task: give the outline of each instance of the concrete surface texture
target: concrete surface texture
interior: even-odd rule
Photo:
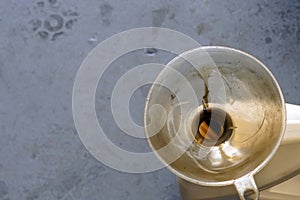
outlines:
[[[262,0],[245,1],[227,0],[180,1],[162,0],[143,1],[99,0],[65,0],[9,0],[11,1],[0,1],[0,136],[0,200],[42,200],[51,199],[74,200],[111,200],[119,199],[138,200],[176,200],[180,199],[175,176],[166,169],[146,174],[127,174],[110,169],[92,157],[81,143],[75,128],[72,115],[72,91],[75,75],[81,63],[88,54],[98,43],[112,35],[133,28],[148,26],[167,27],[187,34],[203,45],[223,45],[243,50],[255,56],[265,63],[273,73],[281,86],[287,102],[300,104],[300,69],[299,65],[300,55],[300,1]],[[153,62],[167,63],[174,55],[158,50],[153,57],[142,51],[137,51],[121,57],[113,63],[100,81],[96,97],[96,110],[100,121],[112,142],[125,149],[137,152],[149,151],[145,141],[127,136],[114,123],[110,109],[110,98],[113,87],[120,76],[133,67],[139,64]],[[149,86],[143,86],[134,93],[130,105],[132,117],[138,124],[142,124],[143,106]]]

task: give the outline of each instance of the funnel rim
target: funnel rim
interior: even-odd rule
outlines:
[[[223,46],[202,46],[197,48],[189,50],[177,56],[167,63],[165,67],[159,74],[153,83],[156,83],[162,75],[165,69],[175,62],[176,60],[185,55],[201,50],[212,50],[231,51],[240,54],[249,58],[255,62],[263,68],[267,73],[274,83],[274,87],[278,93],[281,104],[281,108],[282,116],[283,120],[281,121],[282,129],[276,142],[273,148],[268,156],[257,166],[251,171],[242,175],[242,176],[237,178],[223,181],[203,181],[192,178],[178,171],[169,164],[159,155],[154,147],[148,137],[147,137],[147,141],[149,145],[154,152],[157,156],[160,161],[165,164],[168,169],[177,176],[185,180],[198,185],[209,186],[223,186],[230,185],[234,184],[235,180],[239,179],[246,176],[253,176],[264,168],[269,162],[273,157],[277,151],[284,136],[285,131],[286,127],[287,118],[285,100],[281,89],[279,84],[274,76],[270,70],[266,66],[263,62],[246,52],[234,48]],[[145,102],[144,113],[144,125],[146,125],[146,117],[149,104],[150,97],[153,92],[155,84],[152,84],[151,88],[150,88]],[[148,136],[147,128],[145,128],[145,132],[146,136]]]

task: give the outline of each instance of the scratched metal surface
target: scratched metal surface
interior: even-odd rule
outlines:
[[[82,61],[98,43],[113,34],[132,28],[148,26],[166,27],[185,33],[203,45],[222,45],[237,48],[248,52],[263,61],[275,75],[283,90],[287,102],[300,104],[299,82],[300,78],[300,23],[299,19],[300,1],[266,1],[256,0],[252,1],[214,0],[210,1],[178,0],[172,1],[146,0],[124,1],[119,0],[103,1],[93,0],[87,1],[71,0],[67,1],[57,0],[12,0],[10,1],[0,1],[0,160],[0,200],[13,200],[17,199],[36,200],[54,199],[75,200],[111,199],[150,200],[158,199],[165,200],[179,200],[179,195],[175,176],[165,169],[156,172],[138,175],[122,173],[106,167],[91,156],[82,145],[76,132],[72,116],[71,103],[72,88],[76,73]],[[167,63],[174,55],[158,50],[155,55],[150,56],[141,51],[126,55],[114,62],[100,82],[96,96],[96,109],[99,119],[111,140],[120,147],[133,151],[142,152],[149,150],[145,141],[131,138],[124,135],[114,122],[109,108],[111,92],[115,83],[122,74],[136,65],[151,62]],[[135,92],[130,105],[132,116],[138,124],[142,124],[143,107],[148,88],[146,85]],[[52,24],[50,18],[54,18],[57,24]]]

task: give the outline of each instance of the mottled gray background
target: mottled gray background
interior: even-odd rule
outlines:
[[[282,87],[287,102],[300,104],[299,80],[300,38],[300,1],[279,0],[265,1],[260,0],[246,1],[223,0],[203,1],[188,0],[162,1],[158,0],[146,1],[108,0],[104,1],[92,0],[25,0],[2,0],[0,4],[0,115],[0,200],[43,200],[47,199],[80,200],[106,199],[155,200],[179,200],[179,195],[175,176],[165,169],[151,173],[138,175],[121,173],[105,166],[93,158],[82,145],[76,132],[72,118],[71,99],[73,83],[76,73],[82,61],[98,43],[113,34],[136,27],[155,26],[171,28],[185,33],[203,45],[225,45],[246,51],[263,61],[272,71]],[[151,62],[167,63],[174,55],[159,50],[153,57],[141,50],[126,55],[115,61],[102,78],[97,91],[96,108],[100,122],[113,142],[125,149],[138,152],[149,151],[145,141],[131,138],[122,133],[113,121],[110,109],[110,98],[112,89],[116,81],[125,72],[136,65]],[[144,86],[135,92],[130,105],[132,115],[137,124],[142,124],[143,105],[149,86]],[[51,17],[57,20],[51,22]]]

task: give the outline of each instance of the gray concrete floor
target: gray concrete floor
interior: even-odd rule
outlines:
[[[106,167],[91,156],[82,145],[76,132],[72,116],[71,103],[72,88],[76,73],[82,61],[98,43],[113,34],[136,27],[153,26],[167,27],[185,33],[203,45],[222,45],[241,49],[255,56],[265,63],[274,74],[281,86],[287,102],[300,104],[300,66],[300,1],[260,0],[245,1],[221,0],[204,1],[186,0],[165,1],[155,0],[150,1],[92,0],[87,1],[71,0],[67,1],[59,0],[9,0],[11,1],[0,1],[0,132],[0,200],[38,200],[53,199],[76,200],[110,199],[151,200],[157,199],[168,200],[178,200],[179,195],[175,176],[165,169],[156,172],[138,175],[122,173]],[[139,152],[148,150],[144,141],[125,138],[113,121],[109,108],[112,88],[118,77],[127,70],[138,64],[152,62],[166,63],[173,56],[160,51],[153,57],[145,56],[144,51],[138,51],[117,60],[106,72],[105,78],[101,79],[97,94],[96,108],[100,122],[113,135],[109,136],[113,142],[125,149]],[[142,123],[143,108],[147,87],[143,87],[134,94],[131,112],[137,123]],[[46,22],[50,15],[54,15],[62,22],[61,27],[54,29]]]

